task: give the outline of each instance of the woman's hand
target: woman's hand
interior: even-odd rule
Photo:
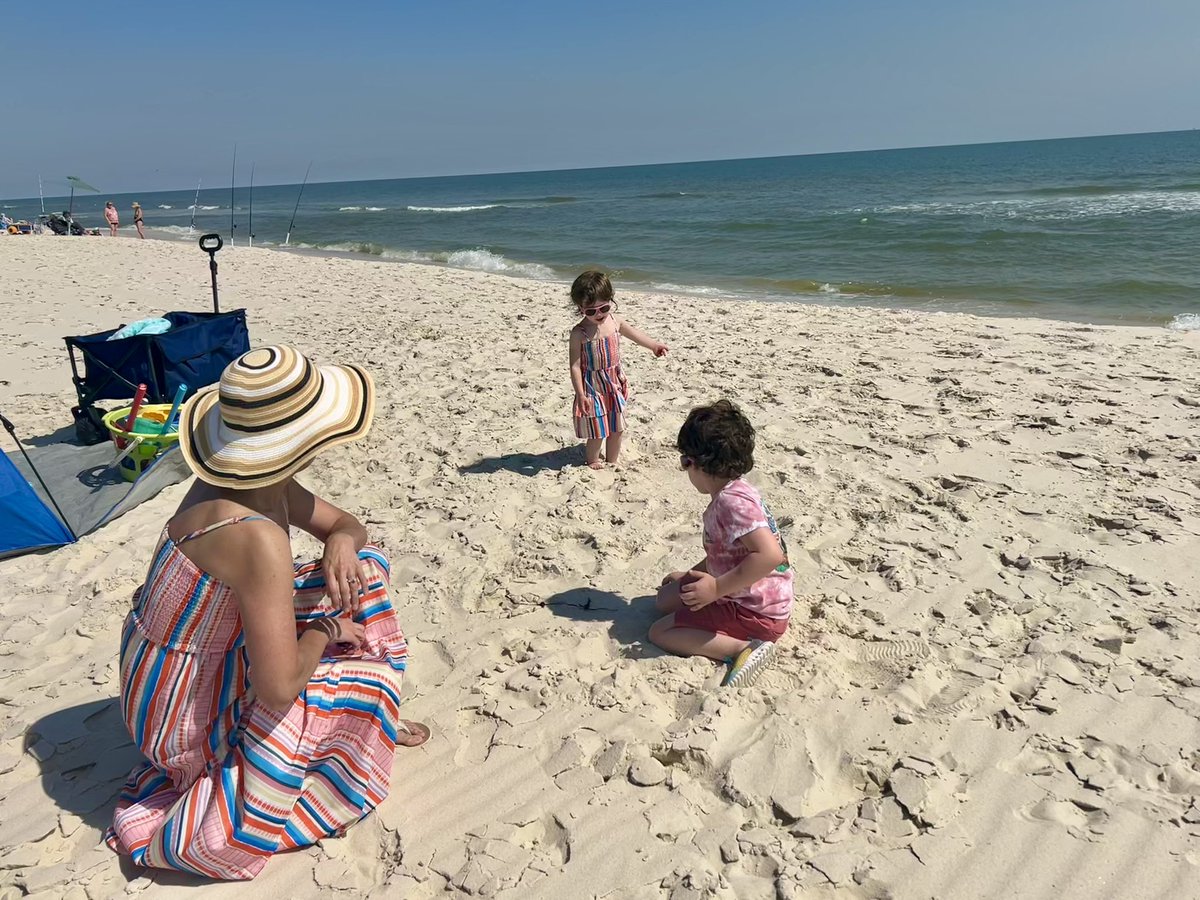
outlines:
[[[347,612],[354,612],[356,599],[365,591],[368,585],[367,575],[360,562],[353,538],[347,534],[335,532],[331,534],[325,544],[322,567],[326,583],[326,592],[332,603]]]
[[[365,627],[349,618],[344,616],[332,616],[317,619],[308,626],[309,631],[314,629],[326,635],[327,644],[347,644],[357,649],[361,648],[365,640]]]

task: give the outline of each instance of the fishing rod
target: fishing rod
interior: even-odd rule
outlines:
[[[249,192],[249,212],[248,225],[249,239],[248,246],[251,248],[254,236],[253,229],[253,194],[254,172],[255,164],[253,161],[250,175]]]
[[[192,211],[191,222],[189,228],[189,234],[194,234],[195,229],[194,225],[196,213],[199,205],[198,201],[201,184],[202,179],[198,179],[194,202],[192,206]]]
[[[39,173],[39,197],[41,204],[41,212],[44,217],[45,214],[45,210],[42,179]]]
[[[230,237],[230,245],[234,246],[234,231],[236,227],[234,221],[234,187],[236,175],[236,142],[233,151],[233,167],[231,177],[231,192],[230,215],[231,220]]]
[[[310,161],[305,174],[297,199],[290,224],[288,230],[284,246],[288,245],[290,241],[290,235],[293,229],[295,219],[306,182],[311,168],[312,162]]]

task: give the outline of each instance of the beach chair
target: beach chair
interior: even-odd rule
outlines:
[[[84,444],[97,444],[110,438],[102,420],[105,411],[96,408],[95,403],[102,400],[126,400],[133,397],[139,384],[147,385],[145,401],[149,403],[171,403],[180,384],[188,386],[188,397],[198,389],[216,382],[227,365],[250,349],[245,309],[220,313],[168,312],[162,317],[171,322],[171,330],[161,334],[140,334],[116,340],[108,340],[119,328],[84,336],[65,337],[79,405],[72,408],[77,439]]]

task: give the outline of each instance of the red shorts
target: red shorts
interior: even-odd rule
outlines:
[[[739,640],[761,640],[775,642],[782,636],[788,627],[789,619],[770,618],[754,612],[735,602],[729,601],[717,601],[696,611],[684,607],[673,614],[675,627],[692,628],[726,635]]]

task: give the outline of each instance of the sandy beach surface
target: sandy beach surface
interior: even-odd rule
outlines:
[[[254,343],[290,342],[321,360],[365,363],[380,385],[376,427],[364,442],[319,460],[301,480],[359,516],[392,559],[394,600],[412,646],[404,714],[432,725],[429,744],[396,753],[391,797],[347,836],[274,859],[251,888],[131,868],[100,843],[122,780],[136,759],[116,705],[119,628],[158,532],[186,489],[181,484],[73,546],[0,562],[0,900],[22,897],[270,897],[731,898],[1183,898],[1200,896],[1200,333],[620,293],[621,313],[672,349],[661,361],[627,342],[624,360],[635,395],[623,467],[591,472],[571,432],[566,337],[573,320],[563,285],[432,267],[237,249],[219,255],[222,306],[247,308]],[[690,406],[724,396],[737,401],[758,427],[757,465],[751,476],[781,521],[797,574],[797,608],[776,664],[749,690],[720,690],[714,664],[665,656],[644,641],[659,578],[700,558],[699,518],[705,503],[678,469],[673,439]],[[29,439],[69,426],[74,395],[62,339],[170,310],[210,308],[207,258],[190,242],[0,237],[0,408]]]

